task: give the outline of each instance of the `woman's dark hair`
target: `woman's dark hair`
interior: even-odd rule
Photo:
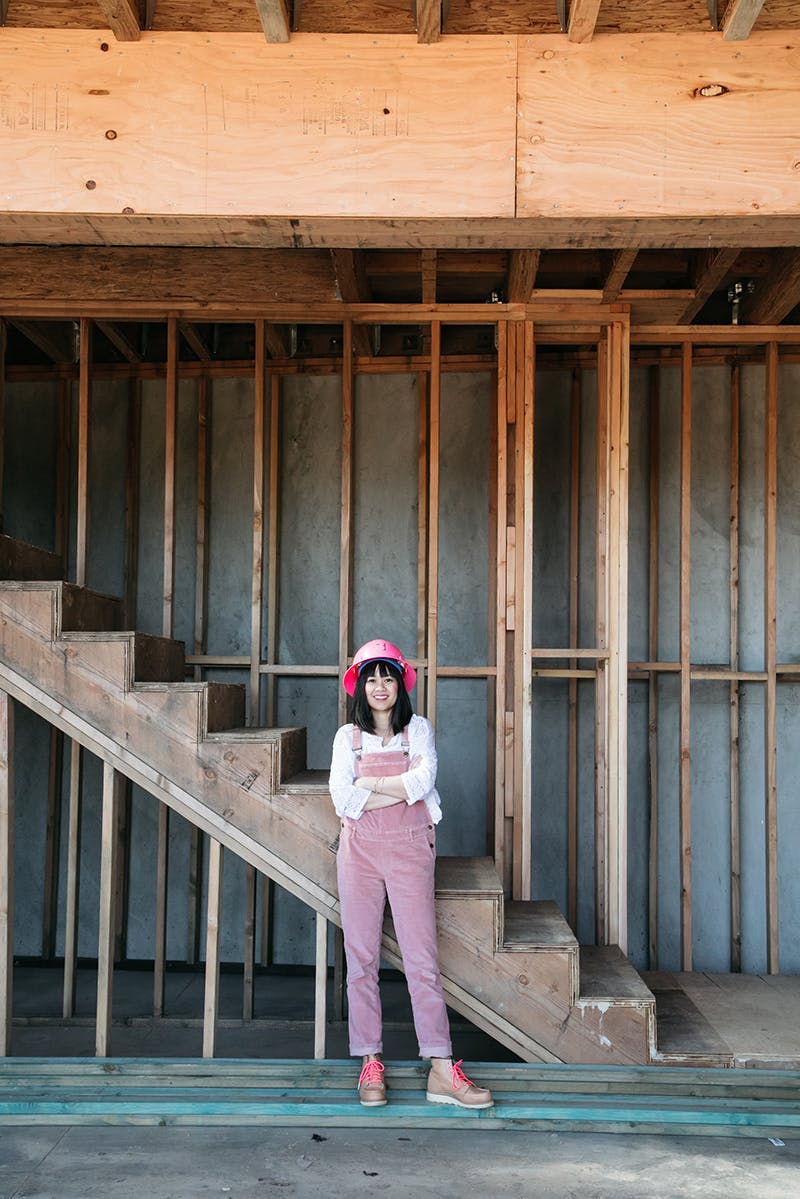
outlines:
[[[398,685],[398,693],[396,702],[392,712],[392,730],[394,734],[401,732],[409,723],[413,714],[413,708],[399,668],[384,660],[376,660],[362,665],[357,678],[352,704],[352,722],[358,727],[370,733],[374,733],[373,715],[366,696],[366,680],[373,674],[394,678]]]

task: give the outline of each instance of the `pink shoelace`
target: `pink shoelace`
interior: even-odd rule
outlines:
[[[383,1082],[384,1066],[382,1062],[375,1060],[370,1060],[364,1064],[359,1078],[358,1085],[359,1089],[362,1085],[379,1085]]]
[[[454,1089],[457,1090],[464,1086],[469,1087],[475,1085],[464,1073],[461,1067],[463,1059],[459,1059],[459,1061],[452,1063],[451,1067],[452,1075],[452,1084]]]

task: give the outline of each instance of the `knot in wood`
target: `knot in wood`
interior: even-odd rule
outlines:
[[[519,974],[517,980],[521,986],[527,986],[529,982],[528,976],[524,974]]]
[[[719,83],[709,83],[697,88],[692,92],[695,97],[710,98],[717,97],[728,93],[729,89],[726,86]]]

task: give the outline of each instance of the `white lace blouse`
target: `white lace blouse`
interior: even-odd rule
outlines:
[[[424,801],[434,825],[440,821],[442,815],[439,796],[435,786],[438,763],[433,728],[426,718],[413,714],[408,727],[410,760],[419,755],[422,760],[418,766],[400,775],[407,795],[407,804]],[[329,784],[330,793],[337,813],[340,817],[359,818],[370,795],[370,791],[354,786],[355,763],[352,745],[353,725],[347,724],[339,728],[334,739]],[[364,731],[362,735],[362,753],[368,754],[397,751],[401,748],[401,735],[397,733],[385,747],[380,737]]]

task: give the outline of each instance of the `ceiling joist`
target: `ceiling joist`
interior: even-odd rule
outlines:
[[[54,363],[72,363],[75,359],[75,336],[74,325],[70,322],[29,321],[15,319],[8,322],[14,328]]]
[[[512,303],[527,303],[530,299],[540,264],[541,251],[537,249],[511,250],[509,257],[507,292],[507,300]]]
[[[255,0],[257,10],[265,36],[267,41],[273,43],[287,43],[290,39],[290,21],[288,7],[286,0]]]
[[[572,0],[569,6],[568,33],[568,39],[573,42],[582,43],[590,41],[594,35],[601,3],[601,0]]]
[[[425,249],[420,252],[420,265],[422,284],[421,291],[422,303],[427,304],[435,304],[437,299],[437,276],[438,266],[436,250]]]
[[[137,363],[142,361],[142,354],[125,331],[117,324],[105,321],[96,321],[96,327],[102,334],[120,353],[129,363]]]
[[[677,324],[690,324],[701,310],[714,292],[722,285],[726,277],[733,268],[741,250],[736,247],[728,247],[721,249],[700,252],[694,275],[694,296],[678,317]]]
[[[764,0],[729,0],[722,23],[722,30],[723,38],[727,40],[744,40],[748,38],[764,4]]]
[[[142,33],[139,17],[138,8],[134,0],[98,0],[99,6],[113,34],[118,41],[136,41],[140,39]]]
[[[774,269],[769,273],[768,282],[765,280],[757,285],[751,297],[743,300],[741,310],[741,320],[748,324],[780,324],[800,302],[800,250],[782,251],[774,256]]]
[[[638,248],[626,248],[613,253],[610,267],[603,284],[603,300],[607,303],[616,302],[619,298],[621,290],[631,270],[638,253]]]
[[[430,44],[437,42],[440,38],[443,30],[443,0],[416,0],[415,7],[415,19],[419,43]]]
[[[372,297],[366,272],[364,252],[356,250],[337,250],[330,251],[333,264],[337,288],[341,299],[345,303],[369,303]],[[353,347],[357,356],[369,355],[372,351],[369,332],[365,326],[356,324],[353,328]]]

